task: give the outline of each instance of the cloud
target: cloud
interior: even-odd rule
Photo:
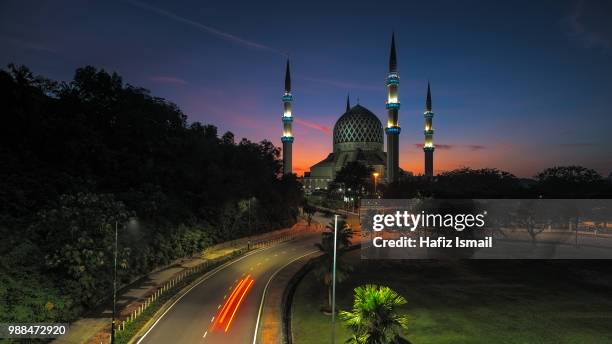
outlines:
[[[447,144],[435,144],[435,147],[436,149],[449,150],[455,147],[455,146]],[[415,146],[414,147],[422,149],[424,146],[424,144],[422,143],[417,143],[413,145]]]
[[[293,118],[296,123],[309,128],[318,130],[324,133],[329,134],[331,133],[331,128],[327,126],[313,122],[305,120],[298,118]]]
[[[457,148],[463,148],[467,149],[471,151],[476,151],[480,150],[485,149],[485,146],[472,144],[473,145],[448,144],[435,144],[435,148],[438,149],[445,150],[449,150]],[[417,143],[413,145],[417,148],[423,148],[424,144],[422,143]]]
[[[607,51],[612,47],[611,39],[602,33],[594,30],[586,24],[585,15],[585,1],[578,1],[572,12],[570,14],[566,19],[569,27],[569,31],[570,36],[580,40],[584,45],[585,47],[590,48],[599,47]]]
[[[252,41],[244,39],[226,32],[217,29],[178,15],[172,12],[158,8],[137,0],[123,0],[132,5],[174,20],[181,23],[186,24],[201,30],[224,40],[239,44],[246,47],[273,52],[285,56],[286,54],[277,49],[273,48],[269,46]]]
[[[325,79],[308,77],[301,76],[297,76],[297,79],[323,84],[329,85],[335,87],[340,88],[344,90],[357,89],[372,91],[380,90],[381,88],[380,86],[366,85],[358,83],[341,81]]]
[[[36,51],[40,52],[57,54],[58,52],[54,49],[39,43],[31,42],[11,37],[5,36],[0,36],[0,41],[4,41],[8,43],[19,47],[23,49]]]
[[[161,83],[165,83],[170,84],[179,85],[183,86],[188,84],[188,82],[183,79],[177,77],[167,76],[152,76],[148,79],[154,82]]]
[[[598,144],[597,143],[589,142],[575,142],[573,143],[561,143],[558,145],[565,147],[591,147],[598,146]]]
[[[480,150],[485,149],[485,147],[481,145],[466,145],[466,147],[472,151],[476,151]]]

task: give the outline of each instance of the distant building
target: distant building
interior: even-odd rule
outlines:
[[[310,172],[306,172],[302,180],[306,191],[325,190],[335,178],[337,174],[347,163],[356,161],[372,168],[377,175],[379,181],[385,183],[392,183],[397,181],[402,174],[399,168],[399,137],[401,130],[399,123],[399,114],[400,104],[398,91],[400,80],[397,64],[396,52],[394,35],[392,35],[388,71],[386,80],[387,94],[386,108],[388,117],[386,128],[373,112],[359,104],[351,107],[348,97],[346,110],[335,123],[333,131],[333,150],[325,159],[310,167]],[[425,175],[433,176],[433,113],[431,107],[431,91],[428,83],[425,117],[425,142],[423,147],[425,155],[424,167]],[[285,112],[283,118],[284,127],[283,146],[283,157],[285,168],[284,173],[290,173],[292,136],[290,124],[292,120],[290,103],[293,99],[290,92],[290,81],[286,81],[284,100]],[[387,150],[384,152],[384,134],[387,134]],[[285,74],[289,74],[288,66]]]
[[[399,136],[401,129],[398,121],[400,104],[398,96],[399,78],[396,55],[394,34],[392,36],[389,60],[389,70],[386,82],[388,95],[386,105],[388,112],[387,127],[383,130],[383,125],[377,116],[368,109],[358,104],[351,107],[348,97],[346,110],[335,123],[333,131],[333,151],[323,160],[311,167],[309,172],[305,173],[303,180],[306,191],[313,191],[319,189],[327,189],[329,183],[334,180],[335,176],[347,163],[356,161],[370,167],[377,173],[380,180],[390,182],[397,181],[399,174]],[[384,150],[384,131],[387,135],[387,154]]]
[[[310,167],[310,172],[304,175],[304,186],[307,191],[313,191],[319,189],[327,189],[328,185],[335,177],[338,171],[349,162],[357,161],[374,169],[381,176],[385,175],[387,156],[383,149],[384,142],[383,135],[383,129],[380,119],[369,110],[359,104],[351,108],[347,101],[347,110],[338,120],[334,126],[333,133],[333,151],[325,159]]]

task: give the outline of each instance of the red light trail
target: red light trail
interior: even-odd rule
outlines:
[[[244,278],[240,280],[220,310],[215,318],[216,319],[210,329],[211,332],[217,329],[222,329],[227,332],[244,298],[254,282],[250,274]],[[229,318],[226,317],[230,314]]]

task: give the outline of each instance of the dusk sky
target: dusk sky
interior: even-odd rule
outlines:
[[[254,141],[268,139],[280,146],[283,84],[286,54],[291,58],[294,100],[294,170],[300,175],[332,150],[331,131],[336,120],[344,111],[347,94],[374,112],[386,124],[385,85],[391,32],[395,30],[400,80],[400,165],[404,170],[423,173],[423,114],[427,81],[431,81],[434,117],[435,173],[461,167],[495,167],[528,178],[547,166],[576,164],[595,169],[606,177],[612,170],[612,7],[612,1],[373,1],[361,2],[303,1],[299,2],[219,1],[0,1],[0,65],[5,66],[11,62],[28,66],[34,73],[61,80],[70,80],[77,66],[91,65],[119,73],[125,82],[150,89],[152,94],[176,103],[190,120],[217,125],[220,133],[227,131]]]

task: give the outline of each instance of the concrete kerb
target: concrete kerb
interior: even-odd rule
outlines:
[[[307,273],[313,269],[316,261],[322,255],[320,254],[310,258],[304,265],[302,265],[299,269],[288,281],[282,296],[281,307],[282,320],[281,327],[282,343],[287,344],[293,344],[293,337],[291,329],[291,323],[292,301],[293,297],[298,286]]]
[[[281,331],[282,335],[281,339],[283,344],[291,344],[294,342],[291,327],[291,317],[293,298],[298,285],[302,281],[306,274],[314,268],[317,260],[321,258],[322,252],[317,255],[309,258],[294,274],[287,283],[282,297],[280,314],[282,315]],[[361,248],[361,244],[356,244],[347,248],[346,251],[350,251]]]

